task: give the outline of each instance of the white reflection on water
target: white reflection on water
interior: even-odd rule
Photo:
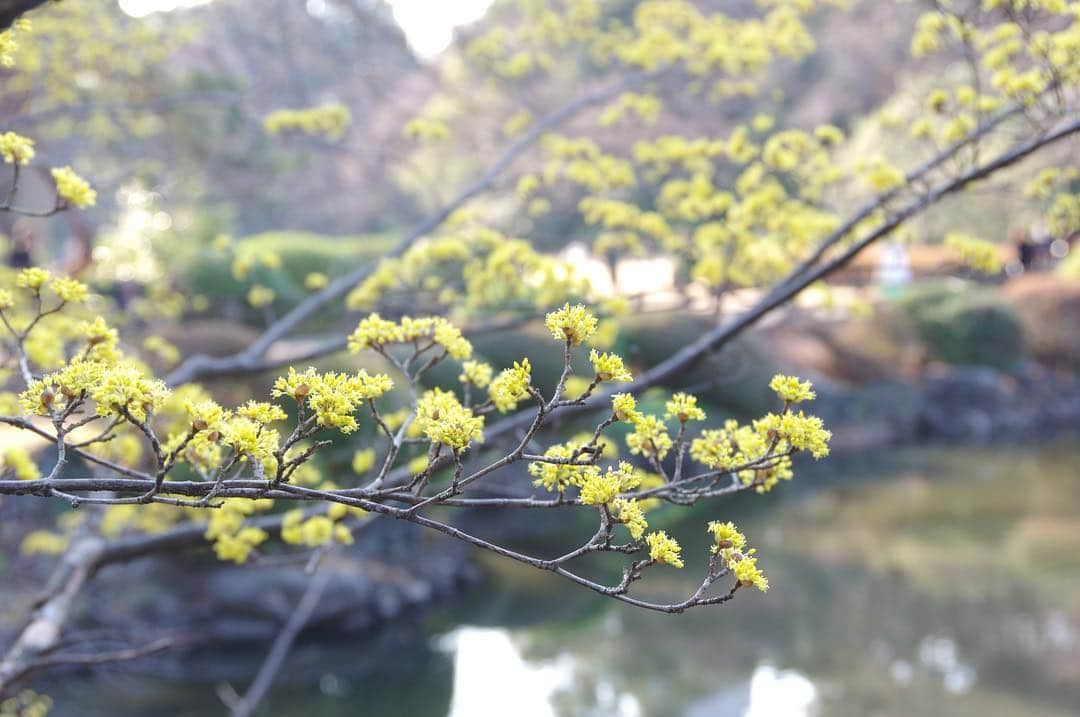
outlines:
[[[558,664],[534,666],[527,664],[506,630],[470,627],[462,627],[441,638],[439,646],[454,653],[454,683],[449,717],[500,717],[509,711],[521,717],[556,717],[551,702],[552,695],[560,688],[568,684],[571,673],[568,665]]]
[[[532,664],[526,662],[508,630],[487,628],[464,627],[451,632],[439,640],[439,647],[454,653],[454,679],[449,717],[504,717],[507,713],[520,717],[557,717],[553,699],[555,694],[570,687],[575,673],[575,660],[568,654],[548,663]],[[605,715],[616,717],[640,717],[641,711],[636,699],[627,694],[620,694],[611,683],[602,682],[596,686],[596,698]]]
[[[761,665],[756,668],[750,681],[750,703],[743,717],[809,717],[817,712],[815,708],[818,695],[817,688],[807,677],[793,670],[780,671],[770,665]]]
[[[933,671],[940,673],[944,689],[953,694],[965,694],[971,691],[975,684],[977,676],[974,668],[960,660],[955,641],[947,637],[930,635],[924,638],[921,642],[919,648],[919,659],[922,664]]]
[[[454,654],[454,678],[449,717],[503,717],[509,712],[518,717],[555,717],[559,714],[554,705],[555,695],[572,688],[577,666],[574,658],[566,653],[555,660],[541,663],[528,663],[507,629],[462,627],[440,638],[438,647]],[[767,663],[756,667],[749,681],[742,686],[724,689],[689,706],[685,717],[812,717],[817,714],[818,689],[805,675],[793,670],[779,670]],[[595,710],[587,713],[615,717],[643,717],[641,703],[633,695],[620,691],[611,682],[600,680],[594,685]]]
[[[756,667],[748,682],[723,688],[702,699],[691,704],[685,713],[685,717],[812,717],[818,714],[818,689],[805,675],[793,670],[779,670],[770,664],[761,664]]]

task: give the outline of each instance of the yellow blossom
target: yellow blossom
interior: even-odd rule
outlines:
[[[633,423],[637,421],[643,415],[636,407],[636,400],[632,394],[624,393],[618,393],[612,395],[612,403],[613,413],[618,420]]]
[[[590,338],[596,332],[598,320],[581,304],[572,307],[567,303],[563,308],[547,314],[545,322],[547,327],[555,339],[567,342],[571,345],[578,345]]]
[[[326,274],[319,272],[311,272],[306,275],[304,281],[305,288],[311,291],[316,291],[326,287],[329,282],[329,280]]]
[[[484,388],[490,384],[493,373],[493,369],[489,364],[478,361],[470,360],[462,363],[462,371],[458,378],[462,383],[469,383],[480,388]]]
[[[643,414],[634,423],[634,431],[627,435],[626,442],[632,453],[656,458],[662,460],[670,449],[673,443],[667,431],[667,427],[655,415]]]
[[[529,395],[528,391],[531,381],[531,365],[528,359],[524,358],[521,362],[515,362],[514,367],[503,370],[490,384],[488,388],[489,396],[498,410],[504,413],[515,408],[520,400]]]
[[[482,440],[484,416],[475,416],[470,409],[463,407],[454,394],[437,388],[426,392],[417,403],[416,424],[432,442],[458,449],[466,447],[470,442]]]
[[[757,558],[744,556],[731,564],[731,568],[736,578],[743,587],[756,587],[762,592],[766,592],[769,586],[768,581],[762,572],[757,566]]]
[[[351,463],[351,468],[355,474],[361,475],[367,472],[374,466],[375,460],[375,453],[374,449],[369,448],[358,450],[354,453]]]
[[[270,305],[274,302],[276,294],[273,289],[260,285],[255,285],[249,291],[247,295],[247,301],[249,305],[255,308],[262,308]]]
[[[86,208],[92,206],[96,203],[96,193],[84,179],[78,176],[69,166],[54,168],[50,171],[56,184],[57,195],[68,203],[79,208]]]
[[[706,531],[712,533],[714,540],[713,552],[717,552],[728,549],[732,549],[741,551],[746,545],[746,538],[737,528],[732,522],[728,522],[722,523],[718,521],[710,521]]]
[[[621,357],[613,353],[600,353],[595,349],[591,349],[589,357],[596,375],[601,381],[628,382],[633,380],[632,375],[625,367]]]
[[[665,531],[655,531],[645,537],[650,550],[649,557],[654,562],[668,564],[676,568],[683,568],[683,562],[680,556],[681,547],[678,542],[668,536]]]
[[[6,163],[25,165],[34,157],[35,153],[33,140],[22,136],[14,132],[8,131],[0,135],[0,153]]]
[[[29,267],[21,270],[16,277],[16,286],[29,289],[35,292],[39,292],[50,279],[52,274],[47,270],[37,267]]]
[[[4,467],[12,472],[18,480],[35,480],[41,477],[40,471],[27,450],[16,446],[11,446],[3,454]]]
[[[777,373],[771,380],[769,386],[780,398],[787,402],[796,403],[814,399],[815,395],[810,381],[801,381],[797,378]]]
[[[685,423],[690,420],[702,421],[706,418],[706,414],[697,404],[697,397],[681,392],[672,395],[671,400],[667,401],[665,406],[666,410],[664,415],[665,419],[677,418],[681,423]]]
[[[82,303],[88,298],[88,287],[84,284],[76,280],[64,277],[58,277],[51,283],[51,288],[62,301],[69,303]]]
[[[614,520],[626,526],[632,538],[636,540],[641,538],[648,526],[645,514],[638,500],[617,498],[611,504],[611,512]]]

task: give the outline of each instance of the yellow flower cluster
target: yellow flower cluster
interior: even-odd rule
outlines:
[[[0,32],[0,66],[7,68],[15,67],[15,54],[19,47],[18,35],[27,32],[31,31],[31,21],[25,18],[19,18],[14,21],[11,27]]]
[[[713,535],[714,543],[711,549],[712,553],[719,556],[725,566],[732,571],[736,578],[743,587],[756,587],[764,593],[768,588],[768,580],[757,566],[757,558],[753,557],[755,549],[746,550],[747,539],[732,522],[710,521],[706,530]]]
[[[54,703],[51,697],[39,694],[29,689],[24,689],[15,695],[0,701],[0,717],[45,717],[51,710]],[[0,49],[0,63],[10,67],[8,56],[4,54],[5,50]],[[0,48],[4,47],[5,41],[3,37],[11,31],[0,32]]]
[[[556,340],[568,342],[572,347],[578,345],[587,340],[596,332],[598,323],[596,317],[581,304],[572,306],[568,303],[562,308],[547,314],[545,320],[546,326]]]
[[[7,164],[26,165],[35,155],[33,140],[9,131],[0,134],[0,153]]]
[[[691,420],[700,421],[705,420],[706,416],[705,412],[697,404],[697,397],[682,392],[673,395],[671,399],[666,403],[664,418],[669,419],[676,418],[681,424]]]
[[[656,416],[649,414],[641,414],[633,421],[634,431],[626,435],[626,442],[632,454],[637,454],[662,460],[671,448],[673,444],[666,425]]]
[[[649,556],[652,561],[659,563],[668,564],[676,568],[682,568],[684,564],[680,556],[681,548],[678,542],[667,535],[665,531],[655,531],[645,537],[650,551]]]
[[[424,393],[417,402],[416,415],[414,426],[425,434],[432,443],[441,444],[454,449],[463,449],[472,441],[482,441],[483,435],[484,417],[474,415],[470,409],[464,407],[453,393],[436,388]]]
[[[493,370],[490,364],[483,362],[470,360],[462,362],[462,371],[458,378],[463,383],[467,383],[475,386],[479,388],[484,388],[488,386],[492,380]]]
[[[353,543],[353,536],[348,527],[341,522],[344,517],[350,515],[363,516],[365,511],[333,502],[328,507],[326,515],[313,515],[306,517],[301,509],[290,510],[284,516],[282,526],[282,540],[289,544],[310,547],[317,547],[333,542],[349,545]]]
[[[989,241],[958,232],[953,232],[946,235],[944,244],[958,253],[962,263],[978,271],[988,274],[995,274],[1001,271],[1002,265],[997,246]]]
[[[376,455],[374,449],[369,448],[358,450],[354,453],[351,463],[351,470],[358,475],[362,475],[368,471],[374,466]]]
[[[64,277],[58,277],[52,282],[51,287],[54,292],[61,301],[67,303],[82,303],[87,300],[89,293],[88,287],[83,283],[73,279]]]
[[[454,359],[466,359],[470,357],[473,349],[471,343],[463,337],[459,329],[443,317],[432,317],[414,318],[405,316],[397,323],[383,319],[375,312],[360,322],[349,338],[349,350],[355,353],[368,348],[375,348],[397,343],[416,343],[422,340],[428,340],[442,347]]]
[[[211,511],[204,537],[213,542],[215,553],[220,560],[241,564],[247,561],[252,551],[269,538],[267,532],[257,527],[245,525],[245,518],[258,511],[264,511],[273,506],[273,500],[250,500],[233,498],[224,500],[219,508]]]
[[[630,372],[625,368],[622,358],[613,353],[601,353],[592,348],[589,357],[596,376],[600,381],[619,382],[631,382],[633,378]]]
[[[690,443],[690,455],[696,461],[708,467],[721,470],[738,469],[736,474],[744,485],[753,486],[760,493],[768,491],[780,480],[790,480],[793,475],[789,453],[797,451],[806,451],[816,459],[828,455],[831,432],[825,429],[820,418],[786,410],[781,414],[768,414],[749,425],[740,425],[736,420],[727,420],[721,429],[705,430]],[[770,387],[786,402],[794,403],[811,399],[814,395],[811,384],[792,377],[777,375],[770,383]]]
[[[146,375],[141,366],[124,362],[107,363],[94,360],[77,358],[59,370],[32,381],[19,397],[20,404],[27,413],[34,415],[51,415],[55,412],[62,412],[73,401],[88,397],[96,404],[97,414],[101,416],[129,417],[138,422],[145,422],[164,401],[169,392],[163,383]]]
[[[639,500],[620,498],[612,501],[609,507],[613,520],[626,526],[630,535],[633,540],[639,540],[647,529],[648,525],[644,511]]]
[[[319,272],[309,272],[304,279],[304,287],[310,291],[317,291],[326,287],[329,282],[329,278],[325,273]]]
[[[769,585],[768,580],[757,566],[757,558],[746,555],[736,558],[737,557],[734,553],[731,558],[731,568],[740,584],[745,587],[756,587],[762,592],[767,592]]]
[[[710,521],[707,527],[707,531],[713,535],[714,541],[712,552],[716,553],[728,549],[742,550],[746,544],[746,538],[737,528],[732,522],[722,523],[718,521]]]
[[[492,380],[488,388],[489,397],[498,410],[503,413],[514,410],[520,401],[529,395],[528,390],[531,384],[531,364],[527,358],[523,358],[521,362],[515,362],[512,368],[504,369],[496,378]]]
[[[625,462],[620,462],[617,467],[608,467],[604,472],[596,465],[581,466],[575,479],[580,485],[581,492],[580,499],[583,504],[596,506],[609,505],[623,492],[637,487],[640,483],[640,477],[636,473],[632,465]]]
[[[797,378],[777,373],[771,380],[769,386],[783,401],[791,403],[797,403],[814,399],[816,395],[812,389],[812,384],[808,381],[801,381]]]
[[[420,142],[439,142],[449,139],[451,135],[450,127],[443,120],[431,117],[415,117],[406,123],[402,131],[403,137]]]
[[[275,291],[271,288],[256,284],[249,291],[246,298],[249,305],[257,309],[269,306],[273,303],[276,297]]]
[[[540,252],[528,241],[516,239],[482,226],[453,227],[455,233],[418,242],[400,257],[382,260],[376,270],[347,296],[346,303],[351,309],[376,309],[382,295],[393,288],[408,293],[419,302],[472,309],[503,309],[508,305],[546,307],[586,293],[588,283],[570,263]]]
[[[633,423],[637,421],[643,414],[636,408],[636,400],[632,394],[624,393],[617,393],[612,396],[612,402],[613,414],[617,420]]]
[[[24,448],[17,446],[11,446],[4,451],[3,458],[3,462],[4,468],[11,471],[18,480],[35,480],[41,477],[40,471],[28,451]]]
[[[20,270],[16,277],[16,286],[20,288],[25,288],[37,293],[48,283],[51,277],[51,273],[45,269],[37,267],[30,267]]]
[[[346,106],[338,102],[332,102],[312,107],[299,109],[278,109],[268,114],[262,122],[266,132],[273,135],[294,131],[298,131],[311,136],[320,136],[332,141],[340,140],[345,134],[351,123],[351,114]]]
[[[604,109],[599,118],[600,125],[604,127],[611,127],[617,124],[628,114],[634,115],[645,124],[650,125],[655,123],[662,109],[662,102],[654,95],[630,92],[622,95]]]
[[[551,492],[564,492],[567,487],[572,485],[580,487],[583,482],[583,466],[566,464],[542,462],[530,462],[528,469],[530,474],[535,477],[533,484],[538,487],[542,487]],[[584,434],[564,443],[550,446],[544,452],[545,457],[559,459],[569,459],[578,453],[578,460],[584,463],[594,454],[580,451],[592,439],[591,435]],[[614,457],[614,445],[607,439],[602,437],[598,442],[598,448],[604,456]]]
[[[81,209],[93,206],[96,202],[97,192],[91,188],[88,182],[75,173],[69,166],[51,169],[51,173],[56,185],[57,195],[67,203]]]
[[[98,316],[92,321],[79,323],[78,333],[86,340],[88,347],[86,354],[87,358],[95,361],[108,362],[116,361],[121,357],[121,353],[117,346],[118,342],[118,334],[116,330],[110,327],[102,317]]]
[[[822,420],[818,417],[805,415],[801,410],[797,415],[789,411],[781,415],[769,414],[755,422],[755,428],[759,433],[764,431],[767,436],[777,436],[784,443],[796,450],[809,452],[816,460],[829,454],[828,442],[831,438],[831,432],[824,428]]]
[[[353,415],[363,402],[379,397],[393,388],[393,381],[385,374],[370,374],[362,369],[355,374],[332,372],[319,373],[311,367],[301,374],[291,367],[288,374],[277,379],[272,390],[273,397],[291,396],[298,404],[303,403],[317,416],[319,424],[325,428],[337,428],[344,433],[351,433],[357,429],[358,425]]]
[[[242,462],[251,460],[260,465],[265,473],[274,471],[278,464],[276,454],[280,447],[280,435],[277,431],[269,429],[261,423],[243,416],[234,416],[221,426],[220,437],[223,444],[232,448]]]

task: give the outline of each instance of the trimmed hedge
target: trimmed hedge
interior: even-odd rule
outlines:
[[[224,252],[211,249],[192,253],[180,272],[184,285],[192,292],[206,295],[213,301],[237,301],[243,303],[251,285],[257,283],[274,289],[279,304],[286,306],[294,304],[311,292],[304,288],[305,277],[311,272],[321,272],[332,278],[348,272],[360,264],[381,257],[392,245],[394,238],[386,235],[339,237],[292,231],[274,231],[237,239],[234,251]],[[271,269],[254,262],[249,279],[245,281],[235,279],[231,271],[233,256],[240,255],[257,257],[269,253],[278,254],[282,266]]]
[[[988,366],[1000,370],[1012,370],[1026,355],[1026,344],[1022,322],[1014,310],[993,291],[969,286],[955,286],[950,283],[936,283],[913,288],[898,304],[910,319],[924,344],[930,358],[951,364]]]

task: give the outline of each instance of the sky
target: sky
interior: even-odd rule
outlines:
[[[456,26],[468,24],[481,18],[491,4],[492,0],[387,0],[393,11],[395,19],[402,28],[412,49],[423,59],[431,60],[449,46]],[[206,3],[211,0],[119,0],[121,8],[129,15],[140,17],[156,12],[165,12]]]

